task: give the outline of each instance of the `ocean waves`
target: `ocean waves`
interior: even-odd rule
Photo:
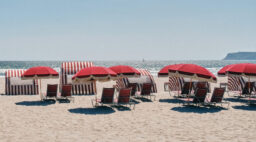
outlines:
[[[146,60],[148,61],[93,61],[94,65],[99,66],[103,66],[108,67],[116,65],[127,65],[132,66],[136,68],[143,68],[148,70],[153,74],[151,75],[157,76],[158,71],[163,67],[167,65],[173,64],[188,63],[197,64],[206,68],[216,75],[219,69],[226,65],[230,64],[239,63],[246,63],[250,62],[251,63],[256,63],[256,61],[234,61],[214,60],[187,60],[181,61],[183,60],[177,61],[160,61],[150,60],[152,61]],[[5,76],[5,72],[9,69],[27,69],[34,66],[49,66],[53,68],[60,73],[60,69],[62,61],[0,61],[0,77],[1,77]]]

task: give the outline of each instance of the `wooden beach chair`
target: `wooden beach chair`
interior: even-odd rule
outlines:
[[[183,105],[184,105],[188,104],[186,105],[195,104],[198,106],[201,104],[202,105],[204,104],[206,97],[207,93],[207,89],[197,89],[194,96],[192,97],[194,98],[186,98],[182,99],[183,101]]]
[[[196,82],[198,83],[194,83],[193,88],[195,92],[197,89],[207,89],[208,91],[208,87],[207,82]]]
[[[56,101],[57,98],[58,84],[48,84],[47,87],[47,91],[45,95],[44,97],[43,95],[43,100],[46,100],[54,98]]]
[[[242,94],[246,96],[251,95],[253,91],[254,87],[254,82],[246,82],[242,89]]]
[[[129,88],[133,89],[131,91],[131,96],[135,96],[135,95],[137,91],[138,84],[136,83],[129,83],[128,85],[128,89]]]
[[[98,100],[97,95],[95,99],[91,100],[93,107],[96,107],[100,105],[103,106],[105,104],[110,105],[114,104],[114,98],[115,88],[103,88],[102,93],[101,99],[99,99]]]
[[[72,100],[70,101],[74,102],[74,97],[72,97],[72,92],[71,94],[72,89],[72,85],[68,84],[69,85],[62,85],[61,92],[60,93],[60,97],[59,95],[60,99]]]
[[[137,96],[139,97],[143,97],[141,98],[147,97],[148,98],[149,96],[150,100],[153,100],[151,99],[153,96],[155,101],[156,96],[151,93],[152,85],[151,83],[146,83],[142,84],[142,86],[140,95]]]
[[[131,108],[131,105],[133,105],[133,109],[135,109],[135,103],[131,102],[131,99],[130,99],[132,91],[132,88],[124,88],[120,89],[118,98],[119,99],[115,100],[115,105],[119,106],[124,105],[129,105]]]
[[[212,105],[216,106],[217,104],[221,104],[222,107],[222,104],[228,104],[228,108],[229,106],[229,102],[227,102],[223,101],[225,90],[225,88],[214,88],[214,90],[210,99],[206,99],[206,100],[205,104],[208,105]]]
[[[192,82],[193,83],[188,82],[184,82],[184,83],[181,89],[181,94],[177,96],[180,97],[188,97],[188,96],[192,90],[193,86],[194,83]]]

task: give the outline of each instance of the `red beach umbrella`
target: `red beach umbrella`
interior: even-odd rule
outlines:
[[[21,77],[23,79],[39,79],[39,83],[40,89],[39,94],[42,100],[41,91],[41,79],[56,78],[60,77],[59,76],[58,72],[53,69],[49,67],[43,66],[36,66],[38,67],[34,67],[30,68],[23,73]]]
[[[158,73],[158,77],[168,77],[169,73],[169,69],[175,69],[183,64],[174,64],[172,65],[168,65],[162,68]]]
[[[124,65],[116,65],[118,66],[113,66],[108,68],[110,69],[116,73],[119,77],[138,77],[140,76],[140,72],[136,69],[130,66]]]
[[[49,67],[43,66],[37,66],[39,67],[34,67],[30,68],[27,70],[26,70],[22,76],[23,79],[32,78],[37,78],[35,79],[42,78],[58,78],[59,75],[58,72],[53,69]]]
[[[231,66],[231,67],[226,70],[227,73],[229,74],[240,75],[248,77],[252,76],[256,76],[256,64],[250,63],[241,63],[239,64],[235,64]]]
[[[115,72],[108,68],[104,67],[90,67],[83,69],[76,73],[72,78],[72,80],[79,81],[89,81],[93,80],[102,81],[107,81],[113,79],[115,79],[117,75]]]
[[[180,77],[185,77],[193,79],[205,81],[212,82],[217,82],[217,78],[208,70],[205,68],[198,65],[192,64],[182,64],[178,66],[177,66],[174,68],[169,68],[169,75],[172,75]]]
[[[226,71],[234,65],[236,64],[233,64],[225,66],[219,70],[217,74],[220,76],[225,76],[226,75]]]

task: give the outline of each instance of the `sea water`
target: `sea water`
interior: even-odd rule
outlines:
[[[213,60],[179,60],[161,61],[151,60],[148,60],[144,61],[91,61],[97,66],[103,66],[108,67],[116,65],[127,65],[132,66],[136,68],[141,68],[146,69],[150,71],[152,75],[156,76],[159,70],[165,66],[168,65],[172,64],[187,63],[197,64],[206,68],[216,75],[219,69],[227,65],[237,63],[256,63],[256,60],[245,61],[238,60],[240,61]],[[38,66],[49,66],[53,68],[57,71],[59,72],[60,71],[61,63],[64,61],[0,61],[0,75],[2,78],[5,74],[5,71],[9,69],[27,69],[31,67]]]

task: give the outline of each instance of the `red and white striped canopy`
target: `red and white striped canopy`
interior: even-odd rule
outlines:
[[[84,62],[81,61],[77,62],[63,62],[62,65],[61,70],[62,68],[62,73],[64,74],[68,74],[70,75],[75,74],[82,69],[94,66],[92,62]]]
[[[19,84],[15,84],[12,79],[15,78],[21,78],[22,74],[27,70],[21,69],[10,69],[5,72],[5,94],[10,95],[33,95],[38,94],[38,84],[37,80],[33,80],[32,83],[27,84],[26,80],[25,83]]]

